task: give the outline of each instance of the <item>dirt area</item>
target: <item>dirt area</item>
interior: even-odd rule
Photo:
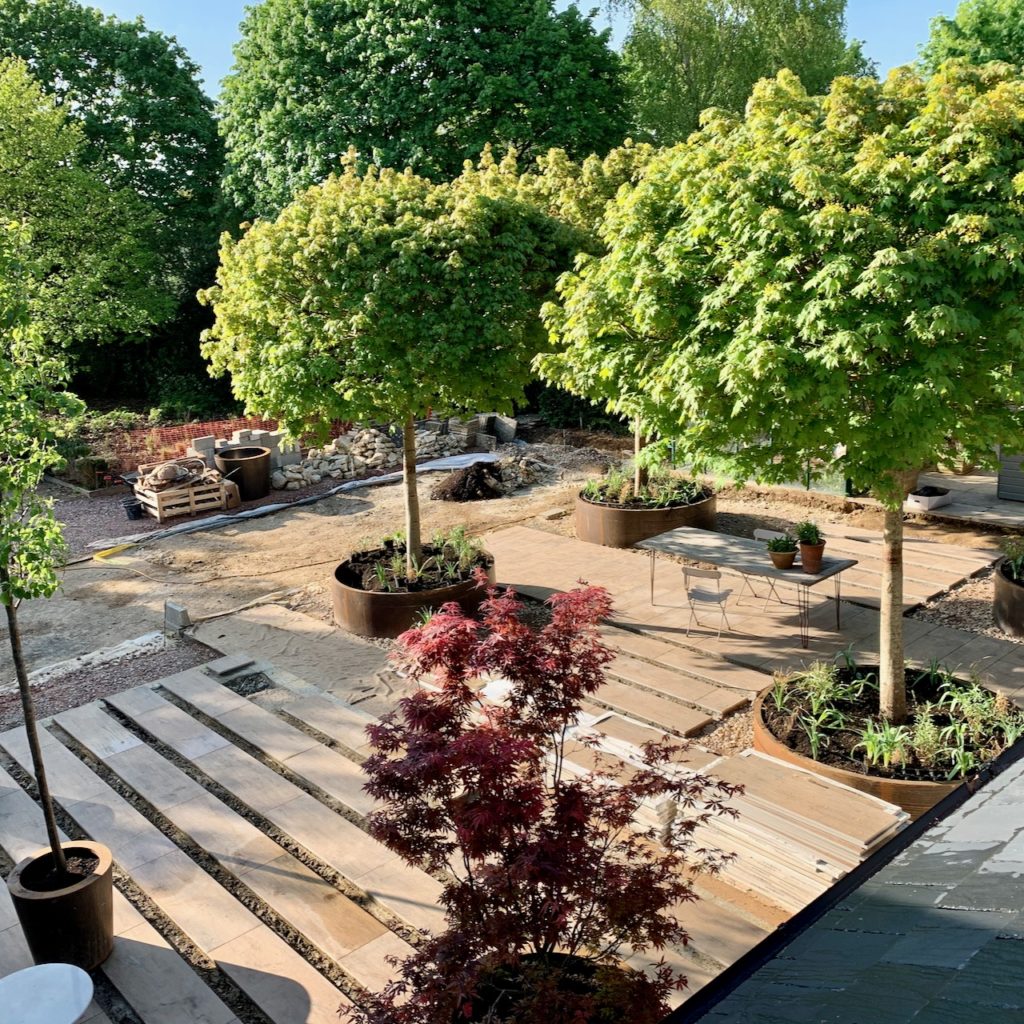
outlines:
[[[396,484],[362,488],[311,505],[219,529],[148,542],[107,559],[71,565],[66,569],[63,590],[50,600],[26,603],[21,610],[26,654],[31,670],[162,628],[164,600],[170,599],[187,606],[194,620],[231,611],[260,600],[275,601],[329,623],[331,618],[327,582],[332,569],[349,551],[375,545],[381,537],[403,526],[402,487]],[[505,499],[456,504],[427,500],[433,474],[420,482],[425,535],[460,524],[476,535],[516,524],[572,536],[572,503],[581,481],[609,456],[594,447],[601,436],[586,435],[587,451],[547,444],[530,445],[529,455],[564,467],[560,481],[532,487]],[[879,529],[880,513],[839,498],[744,487],[719,492],[719,529],[748,537],[756,527],[786,527],[811,516],[826,529],[832,523]],[[989,631],[990,580],[976,579],[915,614],[980,632]],[[908,532],[937,540],[969,545],[992,544],[992,533],[921,520],[908,523]],[[94,517],[96,499],[62,500],[56,509],[74,531],[84,513],[79,501],[86,502]],[[0,655],[0,681],[13,677],[4,639]],[[78,691],[68,684],[77,704],[98,695],[89,686]],[[111,532],[116,538],[128,525],[116,504],[119,521]]]

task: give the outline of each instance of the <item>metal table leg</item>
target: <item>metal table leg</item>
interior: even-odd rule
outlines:
[[[797,585],[799,623],[801,642],[802,649],[807,649],[809,645],[809,589],[807,586]]]
[[[649,550],[650,558],[650,602],[653,607],[654,604],[655,565],[655,552],[653,548]]]
[[[834,578],[835,604],[836,614],[836,628],[838,632],[841,628],[840,617],[841,599],[840,574],[837,574]]]

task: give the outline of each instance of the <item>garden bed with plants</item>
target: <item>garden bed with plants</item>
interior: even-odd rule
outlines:
[[[663,472],[651,475],[645,487],[636,494],[632,477],[619,470],[612,470],[603,479],[587,481],[579,496],[588,502],[616,509],[629,510],[647,510],[680,508],[697,504],[712,497],[714,493],[712,489],[703,484]]]
[[[1006,698],[988,691],[974,681],[958,679],[934,665],[925,670],[907,669],[908,722],[896,725],[880,717],[878,675],[874,666],[816,664],[800,676],[777,680],[760,701],[762,721],[772,735],[789,750],[822,764],[862,775],[918,782],[947,782],[965,779],[992,761],[1024,734],[1024,715]]]
[[[353,553],[338,571],[338,579],[347,586],[373,593],[421,593],[473,581],[479,568],[486,571],[493,566],[493,559],[476,540],[468,537],[464,529],[458,527],[445,534],[439,534],[423,547],[423,557],[414,576],[408,573],[404,537],[400,533],[385,539],[380,547]]]

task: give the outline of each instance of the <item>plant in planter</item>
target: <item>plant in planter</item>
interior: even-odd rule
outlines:
[[[925,670],[907,670],[906,684],[909,698],[908,719],[898,724],[885,719],[878,711],[879,680],[876,667],[859,667],[849,659],[843,667],[820,662],[791,677],[778,679],[760,703],[760,722],[788,749],[846,774],[842,780],[893,800],[916,814],[926,809],[942,795],[926,784],[958,783],[995,759],[1024,734],[1024,714],[1003,697],[987,691],[977,681],[958,679],[935,664]],[[879,788],[859,784],[857,776],[876,780]],[[758,737],[759,723],[755,720],[755,746],[765,750]]]
[[[1004,556],[996,566],[993,579],[993,618],[996,625],[1001,629],[1014,636],[1024,636],[1024,537],[1010,536],[1003,539],[1001,546]]]
[[[202,346],[214,373],[231,373],[233,391],[252,410],[274,411],[292,432],[321,429],[334,420],[402,423],[405,494],[406,577],[418,576],[424,555],[416,477],[415,420],[431,410],[439,414],[505,407],[522,398],[533,355],[546,343],[538,312],[561,267],[568,266],[576,250],[577,235],[525,195],[513,160],[495,164],[488,154],[477,170],[467,170],[453,182],[436,184],[415,175],[371,166],[363,176],[356,172],[356,155],[350,152],[342,172],[301,193],[274,221],[258,221],[238,242],[224,237],[217,285],[201,297],[214,308],[216,319]]]
[[[678,771],[684,748],[666,742],[650,744],[627,777],[605,763],[584,774],[568,770],[575,744],[593,742],[570,731],[580,718],[582,700],[598,691],[612,652],[601,643],[596,627],[611,609],[605,590],[589,587],[551,598],[551,622],[536,630],[522,619],[523,606],[513,593],[491,591],[482,609],[482,626],[451,605],[401,637],[401,662],[415,678],[430,677],[432,686],[402,700],[396,712],[368,730],[375,751],[365,764],[368,791],[383,804],[370,820],[370,832],[411,864],[445,878],[442,896],[449,926],[401,963],[401,977],[351,1015],[365,1024],[433,1024],[463,1021],[620,1021],[626,1024],[653,1024],[666,1014],[665,996],[681,980],[662,962],[649,973],[621,969],[619,953],[627,945],[639,952],[685,941],[685,932],[672,909],[695,898],[690,872],[720,866],[719,854],[694,848],[693,830],[711,815],[730,813],[726,801],[735,789],[697,773]],[[499,678],[508,685],[501,705],[488,704],[477,692],[480,678]],[[667,825],[646,827],[635,820],[643,807],[655,807]]]
[[[777,569],[789,569],[794,565],[797,549],[797,541],[789,534],[781,536],[768,538],[766,546],[773,564]]]
[[[812,574],[820,571],[821,567],[825,541],[819,527],[813,521],[804,521],[795,525],[793,531],[798,542],[801,558],[801,564],[804,571]]]
[[[82,403],[58,387],[67,377],[62,361],[47,355],[28,315],[28,298],[22,286],[27,240],[0,226],[0,602],[3,606],[33,768],[49,846],[18,864],[8,878],[8,888],[35,962],[68,962],[90,970],[110,954],[113,933],[111,856],[98,844],[82,842],[61,843],[43,760],[28,673],[22,649],[18,610],[22,601],[51,596],[57,588],[65,543],[50,506],[35,493],[46,472],[64,464],[56,448],[55,427],[79,411]]]

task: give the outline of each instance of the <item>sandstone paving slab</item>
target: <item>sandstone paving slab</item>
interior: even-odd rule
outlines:
[[[625,713],[642,721],[668,729],[683,737],[698,734],[714,720],[708,713],[674,702],[656,694],[613,680],[607,680],[593,697],[595,701]]]
[[[366,727],[379,721],[375,715],[328,698],[313,695],[295,698],[281,705],[281,709],[291,716],[359,754],[368,754],[370,750]]]
[[[266,661],[324,689],[357,688],[387,666],[387,653],[379,647],[346,633],[322,621],[278,605],[263,605],[198,625],[194,631],[195,638],[227,654],[240,654]]]

